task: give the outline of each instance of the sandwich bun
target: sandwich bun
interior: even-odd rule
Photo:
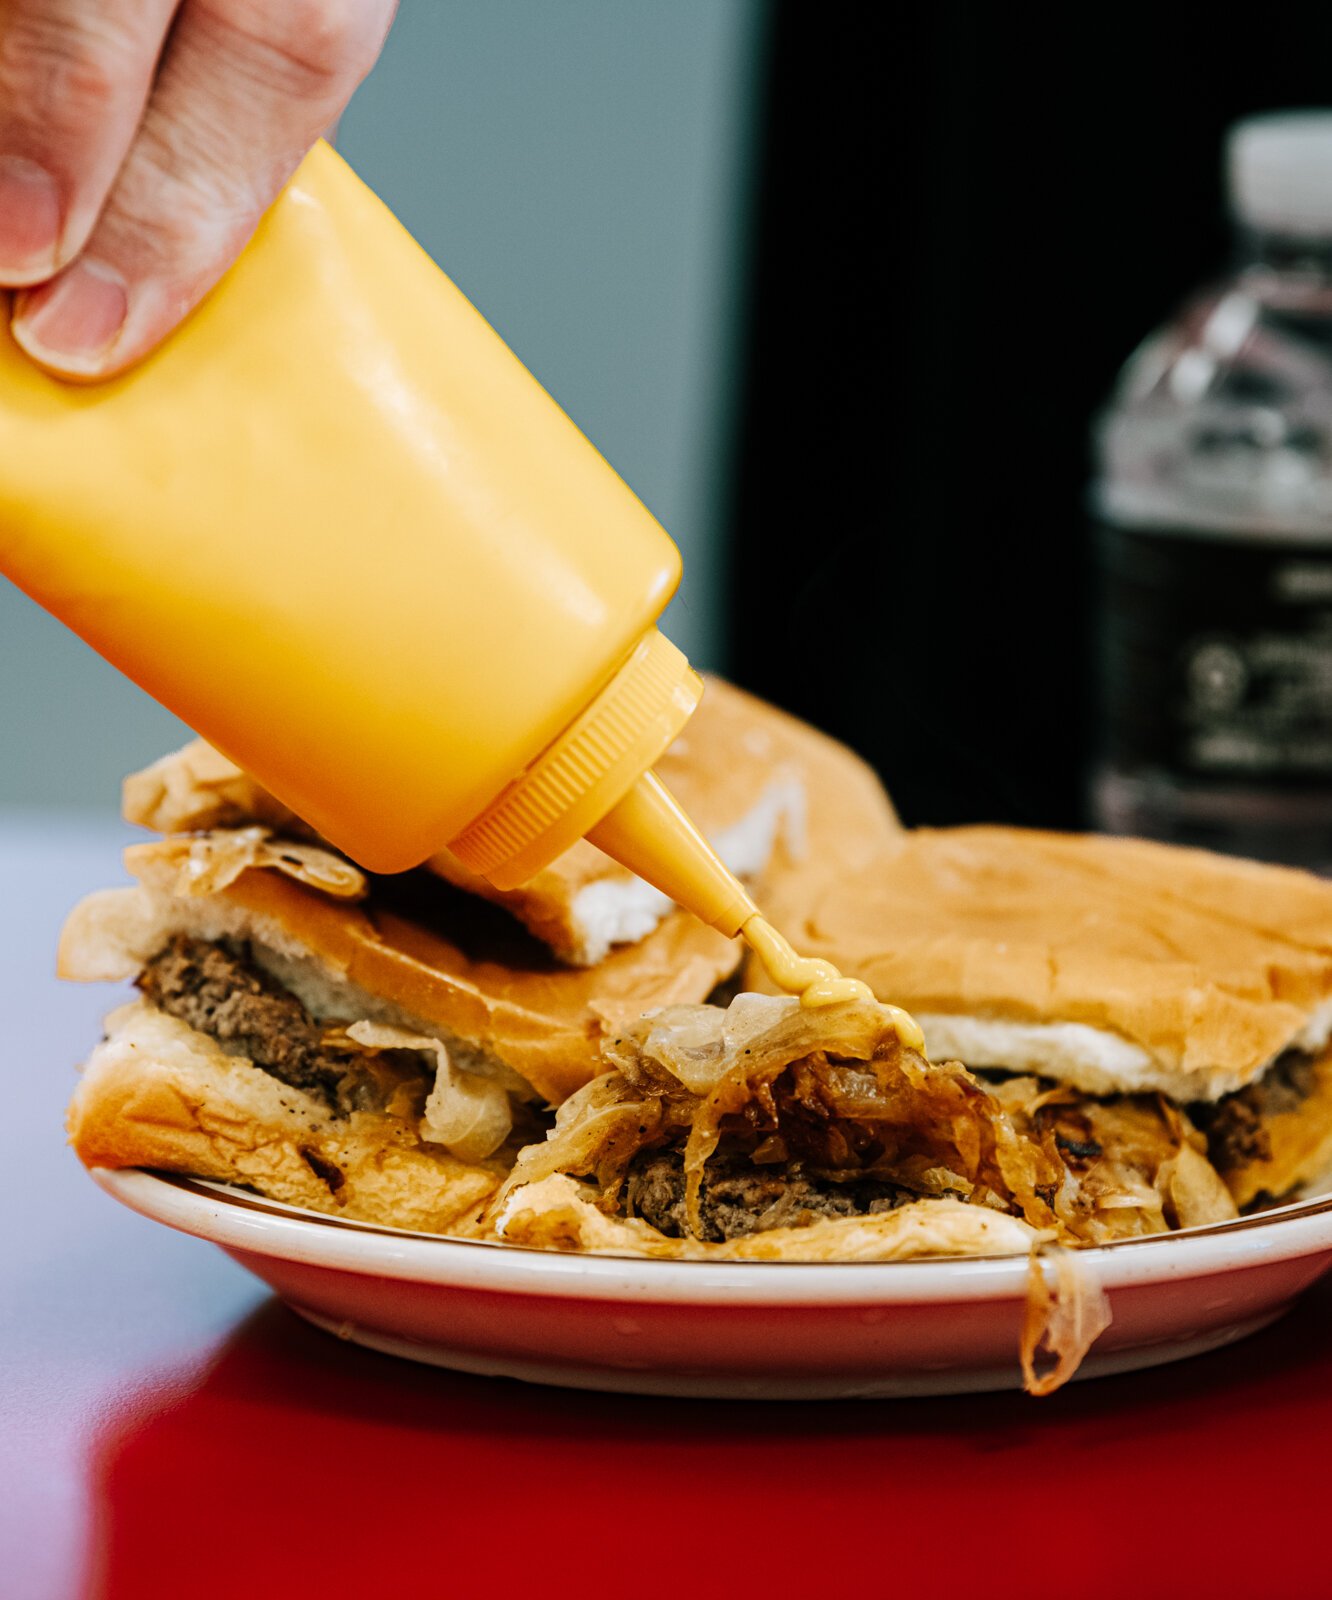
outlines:
[[[375,1020],[441,1039],[464,1062],[507,1076],[517,1090],[557,1104],[599,1071],[599,1043],[605,1032],[655,1006],[703,999],[739,965],[740,947],[684,912],[671,913],[644,942],[617,950],[595,969],[565,968],[500,910],[438,883],[395,885],[417,903],[390,909],[383,885],[366,900],[337,899],[271,868],[246,868],[232,879],[210,870],[234,836],[223,830],[202,838],[175,837],[131,848],[125,858],[139,886],[101,891],[74,908],[61,937],[60,975],[89,982],[134,977],[174,934],[252,942],[275,973],[320,1020]],[[211,894],[189,892],[199,883],[222,882]]]
[[[248,1186],[279,1202],[375,1223],[428,1232],[465,1232],[466,1220],[498,1189],[509,1160],[465,1162],[420,1139],[410,1119],[365,1111],[336,1118],[321,1099],[286,1084],[222,1048],[210,1038],[143,1001],[119,1008],[106,1019],[106,1036],[89,1057],[67,1115],[67,1129],[76,1153],[86,1166],[160,1168]]]
[[[1332,1029],[1332,885],[1307,873],[1138,840],[1062,835],[996,826],[902,833],[872,866],[823,887],[787,925],[794,943],[868,983],[880,998],[908,1007],[921,1023],[931,1056],[956,1056],[972,1067],[1038,1072],[1093,1094],[1160,1090],[1180,1103],[1215,1100],[1256,1080],[1285,1049],[1320,1050]],[[749,980],[761,985],[762,975],[751,962]]]
[[[860,866],[880,852],[901,831],[890,802],[874,773],[844,746],[719,678],[711,677],[698,711],[655,769],[734,872],[783,904],[799,902],[829,871]],[[499,891],[443,851],[426,863],[431,871],[455,885],[503,906],[566,963],[590,967],[602,961],[614,947],[646,938],[673,910],[665,897],[586,841],[580,841],[517,890]],[[229,828],[257,822],[289,837],[310,837],[305,825],[243,771],[202,741],[195,741],[125,780],[122,805],[127,820],[163,833]]]

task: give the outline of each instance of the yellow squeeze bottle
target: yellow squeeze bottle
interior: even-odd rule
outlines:
[[[161,348],[129,373],[89,387],[52,379],[22,356],[0,315],[0,570],[356,861],[382,874],[414,867],[444,847],[500,887],[515,887],[583,835],[730,936],[755,920],[758,910],[649,770],[695,709],[702,685],[682,654],[654,626],[680,579],[680,556],[659,524],[392,215],[326,144],[313,150],[222,283]],[[787,967],[777,949],[774,976],[820,1000],[834,975]]]

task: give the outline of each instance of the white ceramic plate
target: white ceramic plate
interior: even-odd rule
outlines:
[[[776,1399],[925,1395],[1020,1386],[1017,1353],[1027,1271],[1025,1258],[986,1258],[871,1264],[677,1262],[563,1254],[447,1239],[353,1222],[282,1206],[227,1186],[136,1170],[98,1170],[93,1177],[111,1195],[143,1215],[219,1245],[310,1321],[341,1337],[387,1353],[464,1371],[581,1388],[682,1396]],[[1089,1378],[1164,1363],[1231,1343],[1275,1320],[1332,1264],[1332,1198],[1321,1198],[1224,1224],[1079,1252],[1108,1294],[1113,1318],[1078,1373]]]

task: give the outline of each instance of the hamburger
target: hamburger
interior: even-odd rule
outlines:
[[[220,755],[197,743],[126,781],[126,816],[165,834],[125,854],[133,885],[94,893],[72,912],[61,941],[60,972],[82,981],[134,981],[138,995],[111,1014],[69,1109],[70,1138],[88,1166],[146,1166],[243,1184],[275,1200],[383,1224],[435,1232],[474,1233],[524,1145],[543,1137],[550,1111],[600,1072],[602,1042],[649,1009],[703,1002],[735,978],[741,948],[673,907],[585,843],[518,893],[485,892],[445,857],[396,878],[371,878],[327,846]],[[717,680],[663,769],[703,826],[760,891],[786,880],[817,884],[874,858],[900,831],[887,798],[869,770],[840,745]]]
[[[654,1255],[837,1260],[1105,1244],[1222,1222],[1332,1184],[1332,885],[1301,872],[1140,841],[986,827],[899,832],[877,862],[818,886],[786,914],[795,942],[917,1016],[926,1054],[909,1051],[875,1012],[843,1007],[810,1017],[788,1000],[760,994],[767,977],[751,959],[744,991],[727,1011],[687,1005],[638,1019],[605,1045],[608,1071],[561,1106],[551,1138],[524,1150],[487,1211],[499,1236],[520,1243]]]
[[[795,938],[914,1012],[931,1056],[963,1062],[1028,1129],[1050,1129],[1067,1157],[1103,1178],[1128,1145],[1166,1160],[1181,1135],[1207,1159],[1235,1209],[1257,1208],[1327,1187],[1332,1173],[1332,884],[1303,872],[1138,840],[976,827],[901,833],[872,867],[816,891],[792,927]],[[1123,1179],[1109,1187],[1093,1231],[1108,1238],[1172,1225],[1172,1208]]]

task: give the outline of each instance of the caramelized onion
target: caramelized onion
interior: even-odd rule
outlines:
[[[1072,1378],[1094,1341],[1112,1321],[1108,1299],[1088,1263],[1065,1249],[1047,1249],[1043,1254],[1034,1249],[1029,1262],[1026,1302],[1020,1344],[1020,1357],[1025,1389],[1034,1396],[1047,1396]],[[1044,1374],[1037,1375],[1036,1358],[1042,1343],[1056,1364]],[[1052,1294],[1044,1272],[1047,1260],[1054,1266],[1055,1286]]]
[[[950,1195],[1009,1212],[1039,1230],[1059,1230],[1048,1197],[1057,1190],[1062,1174],[1038,1143],[1020,1138],[998,1101],[956,1062],[937,1066],[902,1045],[888,1013],[876,1004],[859,1002],[809,1011],[795,1000],[745,994],[726,1009],[682,1005],[646,1015],[604,1047],[611,1069],[566,1102],[545,1144],[523,1150],[503,1192],[559,1174],[596,1181],[602,1205],[611,1209],[631,1161],[643,1150],[682,1145],[686,1218],[694,1238],[701,1237],[700,1192],[707,1163],[723,1140],[769,1162],[777,1151],[810,1173],[839,1181],[883,1178],[926,1198]]]
[[[422,1141],[440,1144],[461,1160],[480,1161],[494,1153],[504,1142],[512,1127],[512,1112],[508,1094],[500,1084],[476,1074],[454,1068],[446,1047],[440,1040],[371,1021],[360,1021],[345,1029],[346,1037],[357,1045],[372,1051],[406,1050],[436,1057],[435,1081],[427,1097],[419,1131]]]
[[[249,869],[271,868],[311,888],[337,899],[351,900],[363,898],[367,891],[366,876],[354,865],[330,849],[303,842],[274,837],[266,827],[256,826],[234,829],[218,829],[174,838],[166,842],[174,847],[173,863],[176,869],[174,889],[178,895],[204,896],[219,893]]]
[[[1206,1155],[1206,1141],[1179,1108],[1157,1094],[1097,1100],[1065,1087],[1048,1088],[1030,1076],[1003,1081],[991,1087],[1019,1134],[1040,1144],[1049,1158],[1064,1169],[1063,1180],[1051,1203],[1067,1239],[1078,1244],[1098,1244],[1230,1219],[1237,1215],[1233,1199]]]

